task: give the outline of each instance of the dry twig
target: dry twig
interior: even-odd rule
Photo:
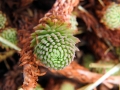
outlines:
[[[51,72],[58,73],[59,73],[68,77],[71,78],[79,80],[80,82],[87,83],[92,83],[99,79],[102,75],[103,74],[99,74],[88,71],[87,69],[81,66],[74,61],[69,65],[69,66],[62,70],[58,71],[53,71]],[[114,84],[119,84],[120,82],[119,78],[120,80],[120,76],[111,76],[104,81],[105,82],[106,82]]]

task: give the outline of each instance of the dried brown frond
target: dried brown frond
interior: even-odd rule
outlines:
[[[73,78],[79,80],[80,82],[87,83],[92,83],[99,79],[102,75],[103,74],[99,74],[88,71],[87,69],[81,66],[77,63],[74,61],[69,65],[69,66],[62,70],[56,71],[52,71],[55,73],[59,73],[69,78]],[[111,76],[104,81],[105,82],[115,84],[119,84],[120,82],[119,77],[120,79],[120,76]]]
[[[24,79],[23,86],[24,90],[33,90],[33,87],[34,89],[37,84],[36,80],[37,82],[38,78],[39,74],[40,76],[40,70],[38,68],[38,64],[34,55],[33,56],[33,52],[29,46],[30,44],[30,39],[28,38],[25,40],[27,40],[25,45],[24,43],[24,47],[20,53],[21,57],[20,60],[21,64],[23,67],[23,71]]]
[[[21,58],[20,59],[20,65],[23,66],[23,70],[24,80],[23,86],[24,90],[28,90],[32,89],[36,86],[38,78],[38,76],[45,74],[46,73],[41,73],[39,69],[38,68],[39,65],[37,61],[35,56],[33,54],[32,47],[31,49],[30,44],[31,38],[30,40],[30,35],[34,30],[31,28],[35,27],[33,26],[37,24],[39,18],[43,17],[43,14],[45,14],[40,12],[42,11],[32,10],[28,7],[28,8],[22,10],[22,11],[21,13],[21,9],[19,9],[15,12],[14,13],[15,18],[14,22],[17,27],[21,28],[22,29],[18,30],[19,44],[19,45],[22,49],[20,53]],[[16,25],[16,22],[18,22],[18,18],[20,18],[19,23],[19,25]]]
[[[97,36],[101,37],[101,35],[99,33],[100,25],[97,20],[93,15],[94,14],[90,13],[86,10],[85,9],[85,8],[81,6],[77,7],[80,9],[76,9],[77,17],[82,19],[85,23],[87,27],[88,30],[94,29],[93,30],[97,35]]]
[[[120,46],[120,30],[116,30],[118,29],[114,30],[108,29],[106,25],[102,25],[105,23],[101,23],[101,19],[105,13],[106,7],[107,9],[109,5],[113,4],[113,2],[109,1],[110,2],[106,2],[106,0],[104,0],[105,6],[98,9],[97,7],[96,10],[97,18],[100,20],[98,20],[100,25],[100,29],[97,29],[96,28],[96,32],[98,30],[99,35],[100,33],[102,37],[103,38],[109,41],[110,41],[110,42],[113,46],[118,47]],[[97,33],[96,33],[96,34],[97,34]]]
[[[78,17],[82,19],[84,20],[82,21],[84,21],[86,25],[88,30],[89,30],[93,29],[94,33],[100,38],[106,39],[110,41],[112,45],[117,47],[120,46],[120,30],[117,30],[113,31],[108,29],[104,26],[102,25],[104,24],[100,23],[100,18],[101,18],[104,11],[107,6],[105,7],[101,7],[99,4],[96,8],[96,11],[95,11],[97,15],[97,17],[92,14],[94,13],[91,13],[86,10],[81,6],[78,7],[80,7],[78,11],[78,9],[76,10],[77,14]],[[112,2],[104,2],[106,6],[107,5],[108,5]]]
[[[47,13],[45,15],[42,19],[39,20],[39,23],[44,23],[48,20],[50,19],[54,22],[58,21],[70,23],[69,20],[70,22],[70,18],[71,12],[72,12],[74,7],[79,3],[79,0],[56,0],[56,1],[51,10]],[[39,24],[38,26],[34,27],[34,29],[35,29],[39,28]]]
[[[111,50],[111,47],[105,44],[105,41],[104,41],[96,36],[96,35],[92,33],[87,33],[89,34],[85,34],[87,35],[82,38],[87,42],[88,45],[87,45],[89,49],[93,52],[98,59],[105,60],[112,60],[117,59],[117,58]]]
[[[21,7],[24,7],[32,3],[34,0],[20,0],[21,2],[20,6],[21,4]]]
[[[41,10],[33,9],[29,7],[25,7],[27,8],[21,8],[16,10],[13,14],[13,15],[15,18],[13,24],[15,24],[15,26],[21,29],[27,29],[27,31],[33,32],[33,27],[38,24],[38,20],[44,16],[45,12]],[[17,24],[18,23],[20,24]]]
[[[50,80],[48,86],[44,89],[46,90],[64,90],[65,88],[65,84],[69,84],[67,86],[69,85],[70,89],[72,88],[70,87],[75,88],[76,85],[74,85],[76,84],[71,81],[65,80],[57,80],[57,83],[55,80],[51,79]],[[63,88],[64,89],[62,89],[62,88]],[[67,90],[67,89],[66,88],[66,90]]]
[[[103,38],[104,38],[110,41],[113,46],[118,47],[120,46],[120,30],[116,30],[114,31],[110,30],[106,30],[106,28],[104,28],[100,30],[100,32]]]
[[[18,33],[20,46],[22,49],[20,53],[21,56],[20,61],[20,65],[23,66],[23,70],[24,80],[23,86],[24,90],[32,90],[37,84],[38,76],[45,74],[43,72],[42,74],[38,68],[39,65],[37,61],[35,56],[33,54],[32,48],[30,47],[30,43],[31,39],[29,38],[30,36],[31,31],[30,33],[30,31],[26,31],[24,28],[23,30],[19,30]]]
[[[41,74],[40,70],[38,68],[39,64],[40,65],[37,61],[35,56],[33,54],[32,48],[30,48],[30,43],[31,39],[27,37],[27,39],[25,39],[26,41],[24,44],[24,46],[20,53],[21,56],[20,61],[20,65],[23,66],[23,71],[24,79],[23,86],[24,90],[32,90],[36,87],[37,83],[36,81],[38,80],[38,76],[42,75],[44,74]]]
[[[22,79],[23,81],[22,77],[23,79],[22,74],[22,69],[21,66],[20,68],[18,64],[14,66],[13,70],[11,70],[7,73],[6,74],[4,80],[3,78],[2,86],[2,90],[17,90],[19,86],[23,85],[22,84]]]

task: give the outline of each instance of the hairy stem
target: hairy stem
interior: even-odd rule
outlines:
[[[21,51],[21,49],[12,43],[8,41],[0,36],[0,42],[4,43],[5,44],[14,49],[18,51]]]

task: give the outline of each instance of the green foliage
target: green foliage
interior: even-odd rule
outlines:
[[[0,52],[0,62],[7,59],[7,58],[12,56],[15,52],[15,50],[11,50],[4,52]]]
[[[63,83],[60,89],[61,90],[75,90],[75,88],[73,84],[65,82],[66,83]]]
[[[116,53],[120,58],[120,47],[116,47]]]
[[[3,31],[0,35],[2,37],[12,43],[16,45],[17,43],[17,33],[15,29],[13,28],[7,28],[4,30]],[[0,44],[2,48],[4,48],[8,49],[10,47],[7,45],[2,43]]]
[[[1,13],[3,12],[0,12],[0,29],[3,29],[5,26],[6,20],[7,22],[6,16]]]
[[[109,6],[108,6],[103,16],[102,20],[103,24],[104,22],[105,24],[108,28],[112,30],[120,28],[120,4],[113,3]]]
[[[99,61],[98,63],[93,63],[89,66],[92,68],[94,68],[93,71],[101,74],[104,74],[113,68],[116,64],[116,62],[112,61],[101,61],[103,60]],[[119,73],[120,69],[119,71],[114,73],[113,75],[115,76],[120,75],[120,71]]]
[[[46,66],[57,70],[62,69],[66,66],[70,64],[70,63],[73,59],[75,55],[75,52],[77,49],[75,45],[75,43],[76,43],[78,39],[76,38],[72,35],[72,30],[64,23],[65,24],[54,23],[56,24],[49,22],[47,23],[49,24],[46,24],[42,25],[44,24],[39,25],[39,28],[43,30],[37,30],[32,34],[32,38],[33,38],[31,42],[31,46],[34,46],[34,53],[36,54],[37,58],[41,60],[42,63],[46,65]]]
[[[87,54],[83,56],[83,63],[84,67],[88,68],[89,69],[90,68],[89,65],[94,62],[94,58],[91,54]]]
[[[45,90],[39,85],[38,84],[34,90]]]

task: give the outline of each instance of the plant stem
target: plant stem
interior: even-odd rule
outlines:
[[[1,42],[5,44],[14,49],[18,51],[21,51],[21,49],[12,43],[5,39],[0,36],[0,42]]]
[[[15,50],[11,50],[4,52],[0,52],[0,62],[2,62],[3,60],[7,60],[5,59],[11,56],[15,53]]]
[[[110,68],[114,67],[115,64],[109,64],[97,63],[92,63],[88,66],[91,68]]]
[[[94,83],[86,88],[85,90],[91,90],[95,88],[96,87],[101,83],[107,78],[111,75],[118,71],[119,71],[120,67],[120,64],[118,64],[115,66],[105,74],[99,79]]]

